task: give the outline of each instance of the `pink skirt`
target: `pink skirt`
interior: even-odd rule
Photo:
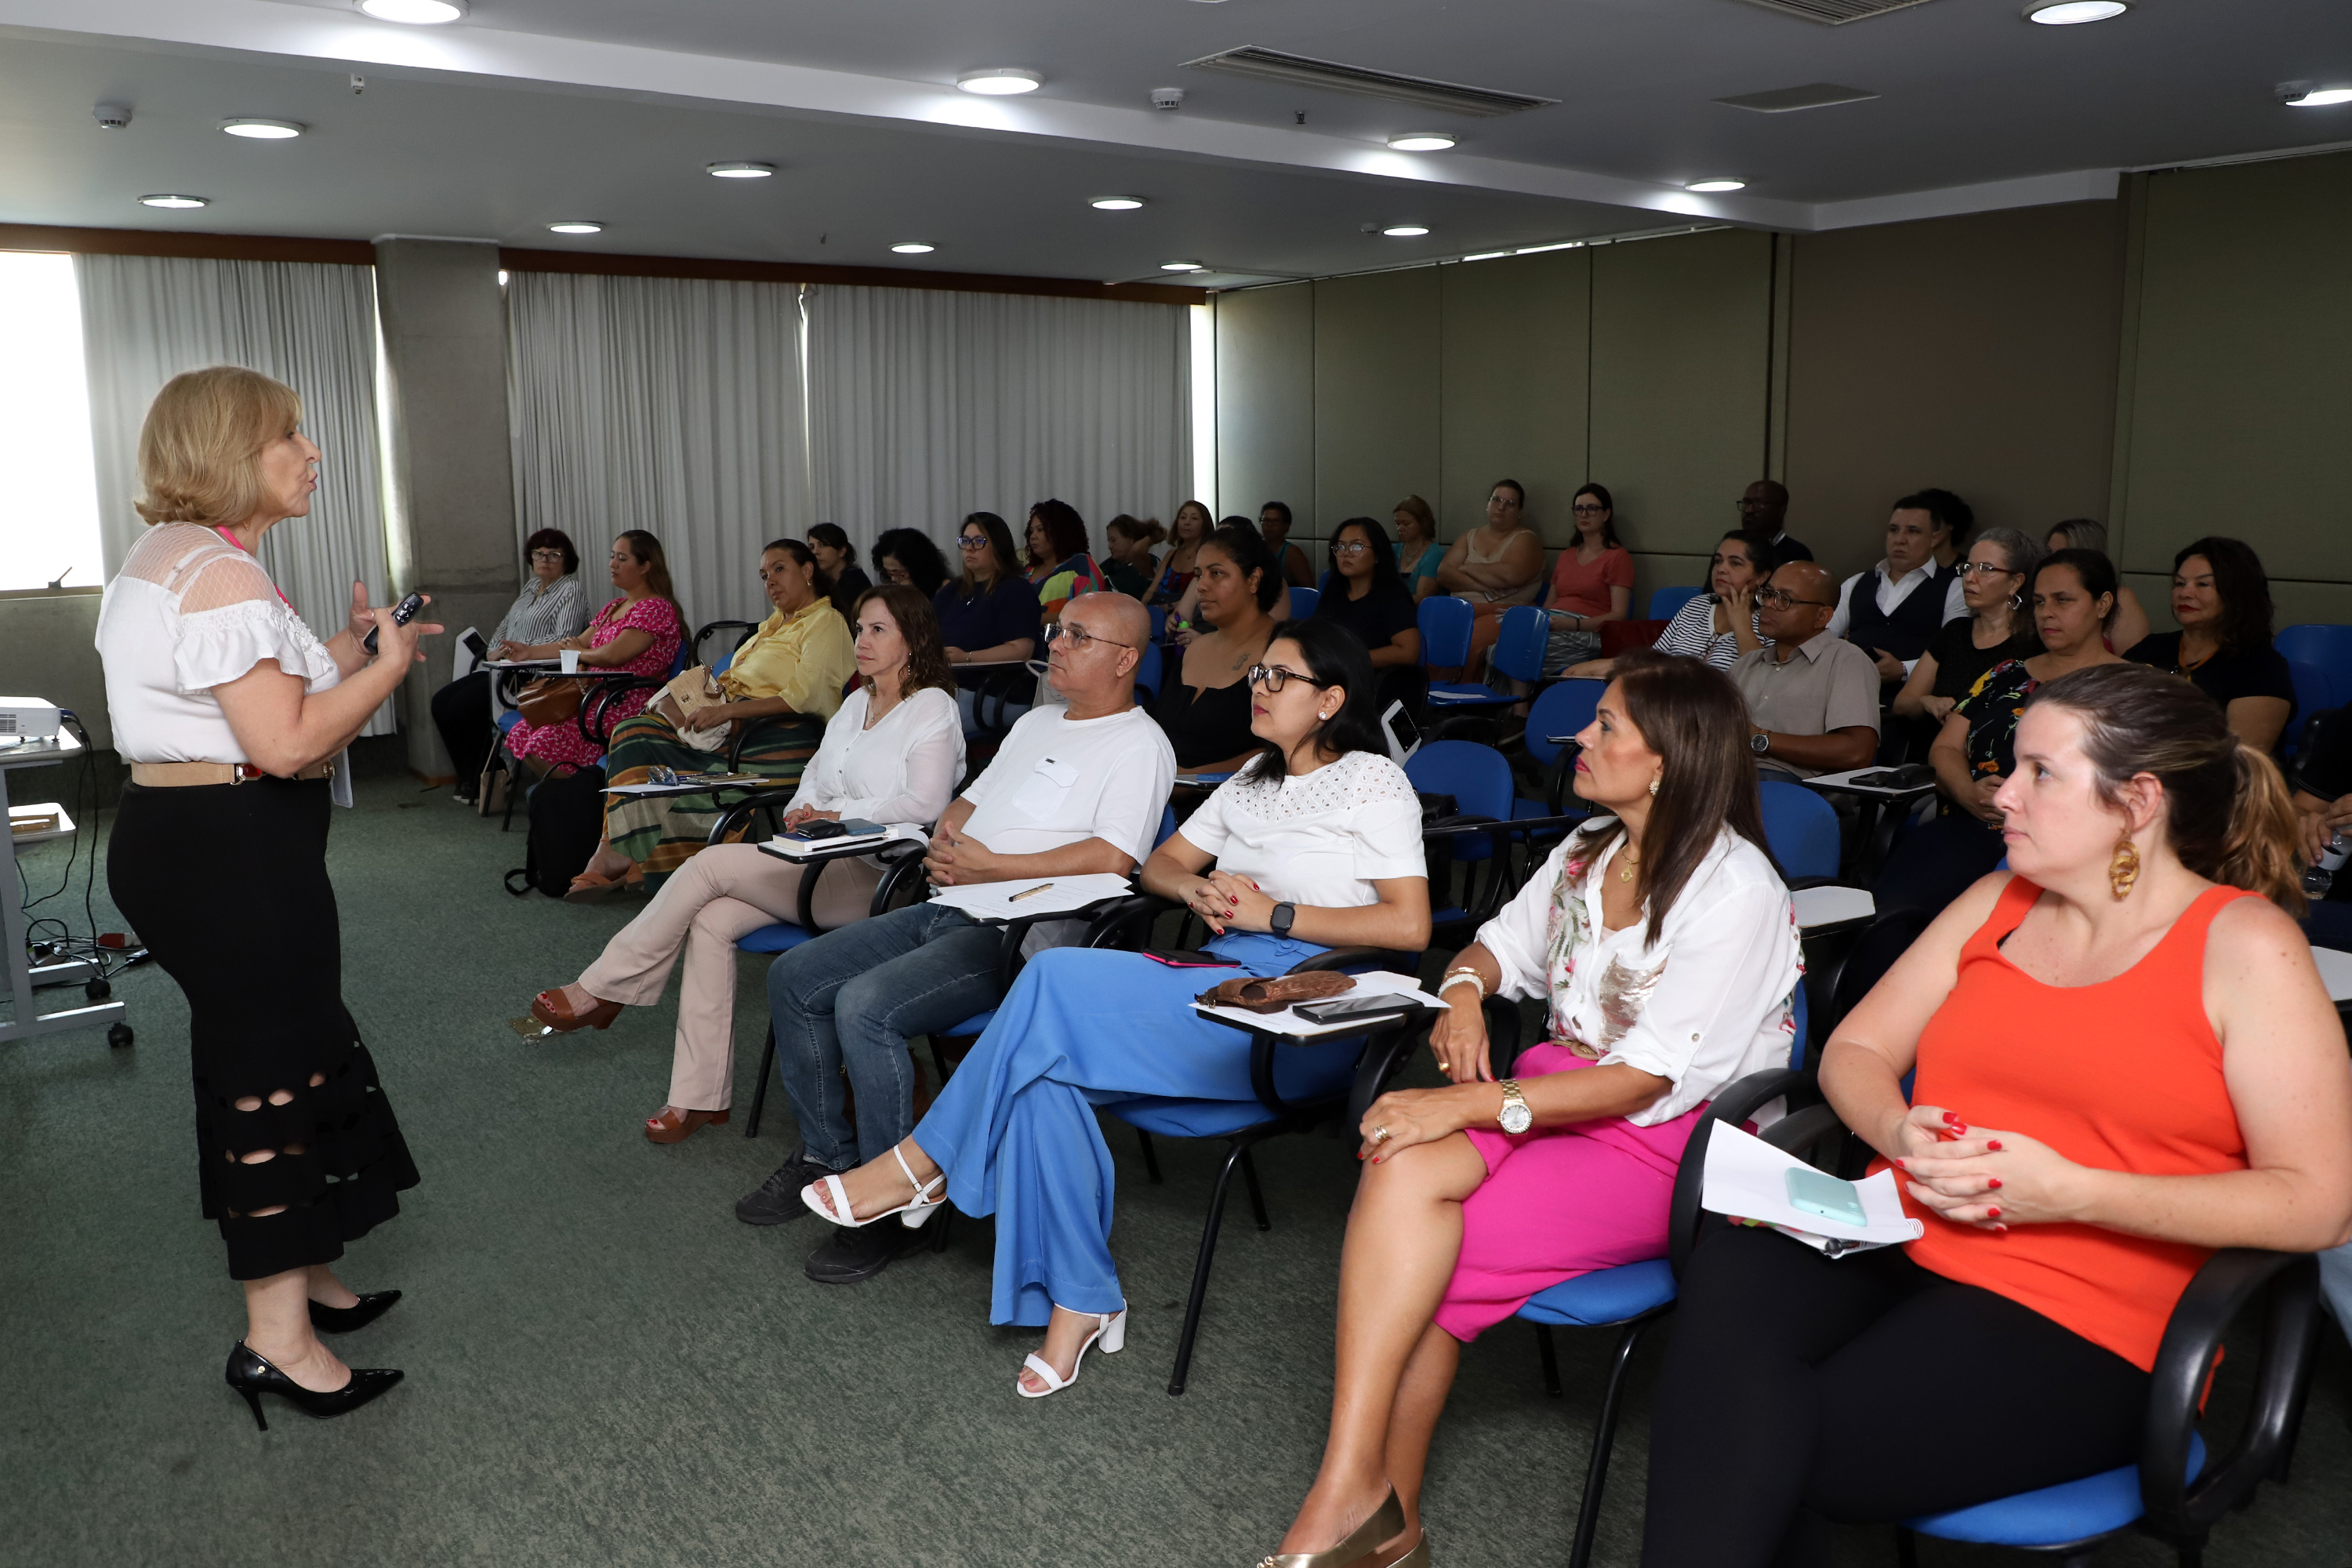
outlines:
[[[1433,1321],[1464,1342],[1513,1315],[1534,1294],[1584,1273],[1665,1256],[1673,1187],[1684,1148],[1705,1108],[1704,1104],[1665,1122],[1644,1128],[1620,1117],[1509,1135],[1495,1130],[1469,1130],[1465,1134],[1486,1163],[1489,1177],[1464,1204],[1463,1247]],[[1515,1075],[1522,1079],[1597,1065],[1566,1047],[1547,1043],[1529,1047],[1519,1057]]]

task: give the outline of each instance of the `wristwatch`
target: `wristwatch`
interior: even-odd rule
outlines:
[[[1505,1133],[1517,1135],[1528,1131],[1533,1124],[1533,1114],[1515,1080],[1502,1080],[1498,1085],[1502,1092],[1503,1101],[1498,1119],[1501,1129]]]
[[[1751,735],[1750,744],[1752,752],[1759,755],[1769,753],[1770,747],[1770,736],[1769,732],[1759,730]]]
[[[1296,916],[1296,909],[1293,904],[1283,902],[1274,905],[1269,920],[1270,930],[1275,936],[1286,940],[1289,936]]]

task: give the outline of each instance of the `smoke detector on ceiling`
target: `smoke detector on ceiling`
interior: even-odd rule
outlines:
[[[92,113],[101,130],[120,130],[127,127],[131,122],[132,111],[130,106],[100,102],[93,107]]]
[[[1173,110],[1181,109],[1185,96],[1184,89],[1171,87],[1163,87],[1151,89],[1150,96],[1153,108],[1162,110]]]

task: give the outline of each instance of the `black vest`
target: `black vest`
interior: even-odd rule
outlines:
[[[1877,568],[1864,574],[1855,583],[1848,602],[1849,625],[1845,638],[1866,651],[1883,650],[1902,661],[1914,661],[1924,654],[1943,620],[1945,602],[1953,574],[1949,568],[1934,567],[1927,580],[1916,585],[1889,616],[1880,610],[1876,597],[1883,575]]]

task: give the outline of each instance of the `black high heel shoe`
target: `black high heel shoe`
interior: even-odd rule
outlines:
[[[226,1382],[247,1400],[262,1432],[268,1430],[261,1410],[260,1396],[265,1392],[279,1394],[310,1415],[321,1418],[339,1416],[373,1401],[404,1378],[402,1371],[390,1369],[352,1369],[350,1382],[341,1389],[319,1394],[302,1387],[240,1341],[234,1348],[226,1365]]]
[[[314,1329],[322,1332],[349,1332],[363,1327],[376,1319],[401,1299],[402,1292],[396,1289],[361,1295],[353,1306],[347,1308],[332,1308],[312,1300],[308,1303],[310,1319]]]

